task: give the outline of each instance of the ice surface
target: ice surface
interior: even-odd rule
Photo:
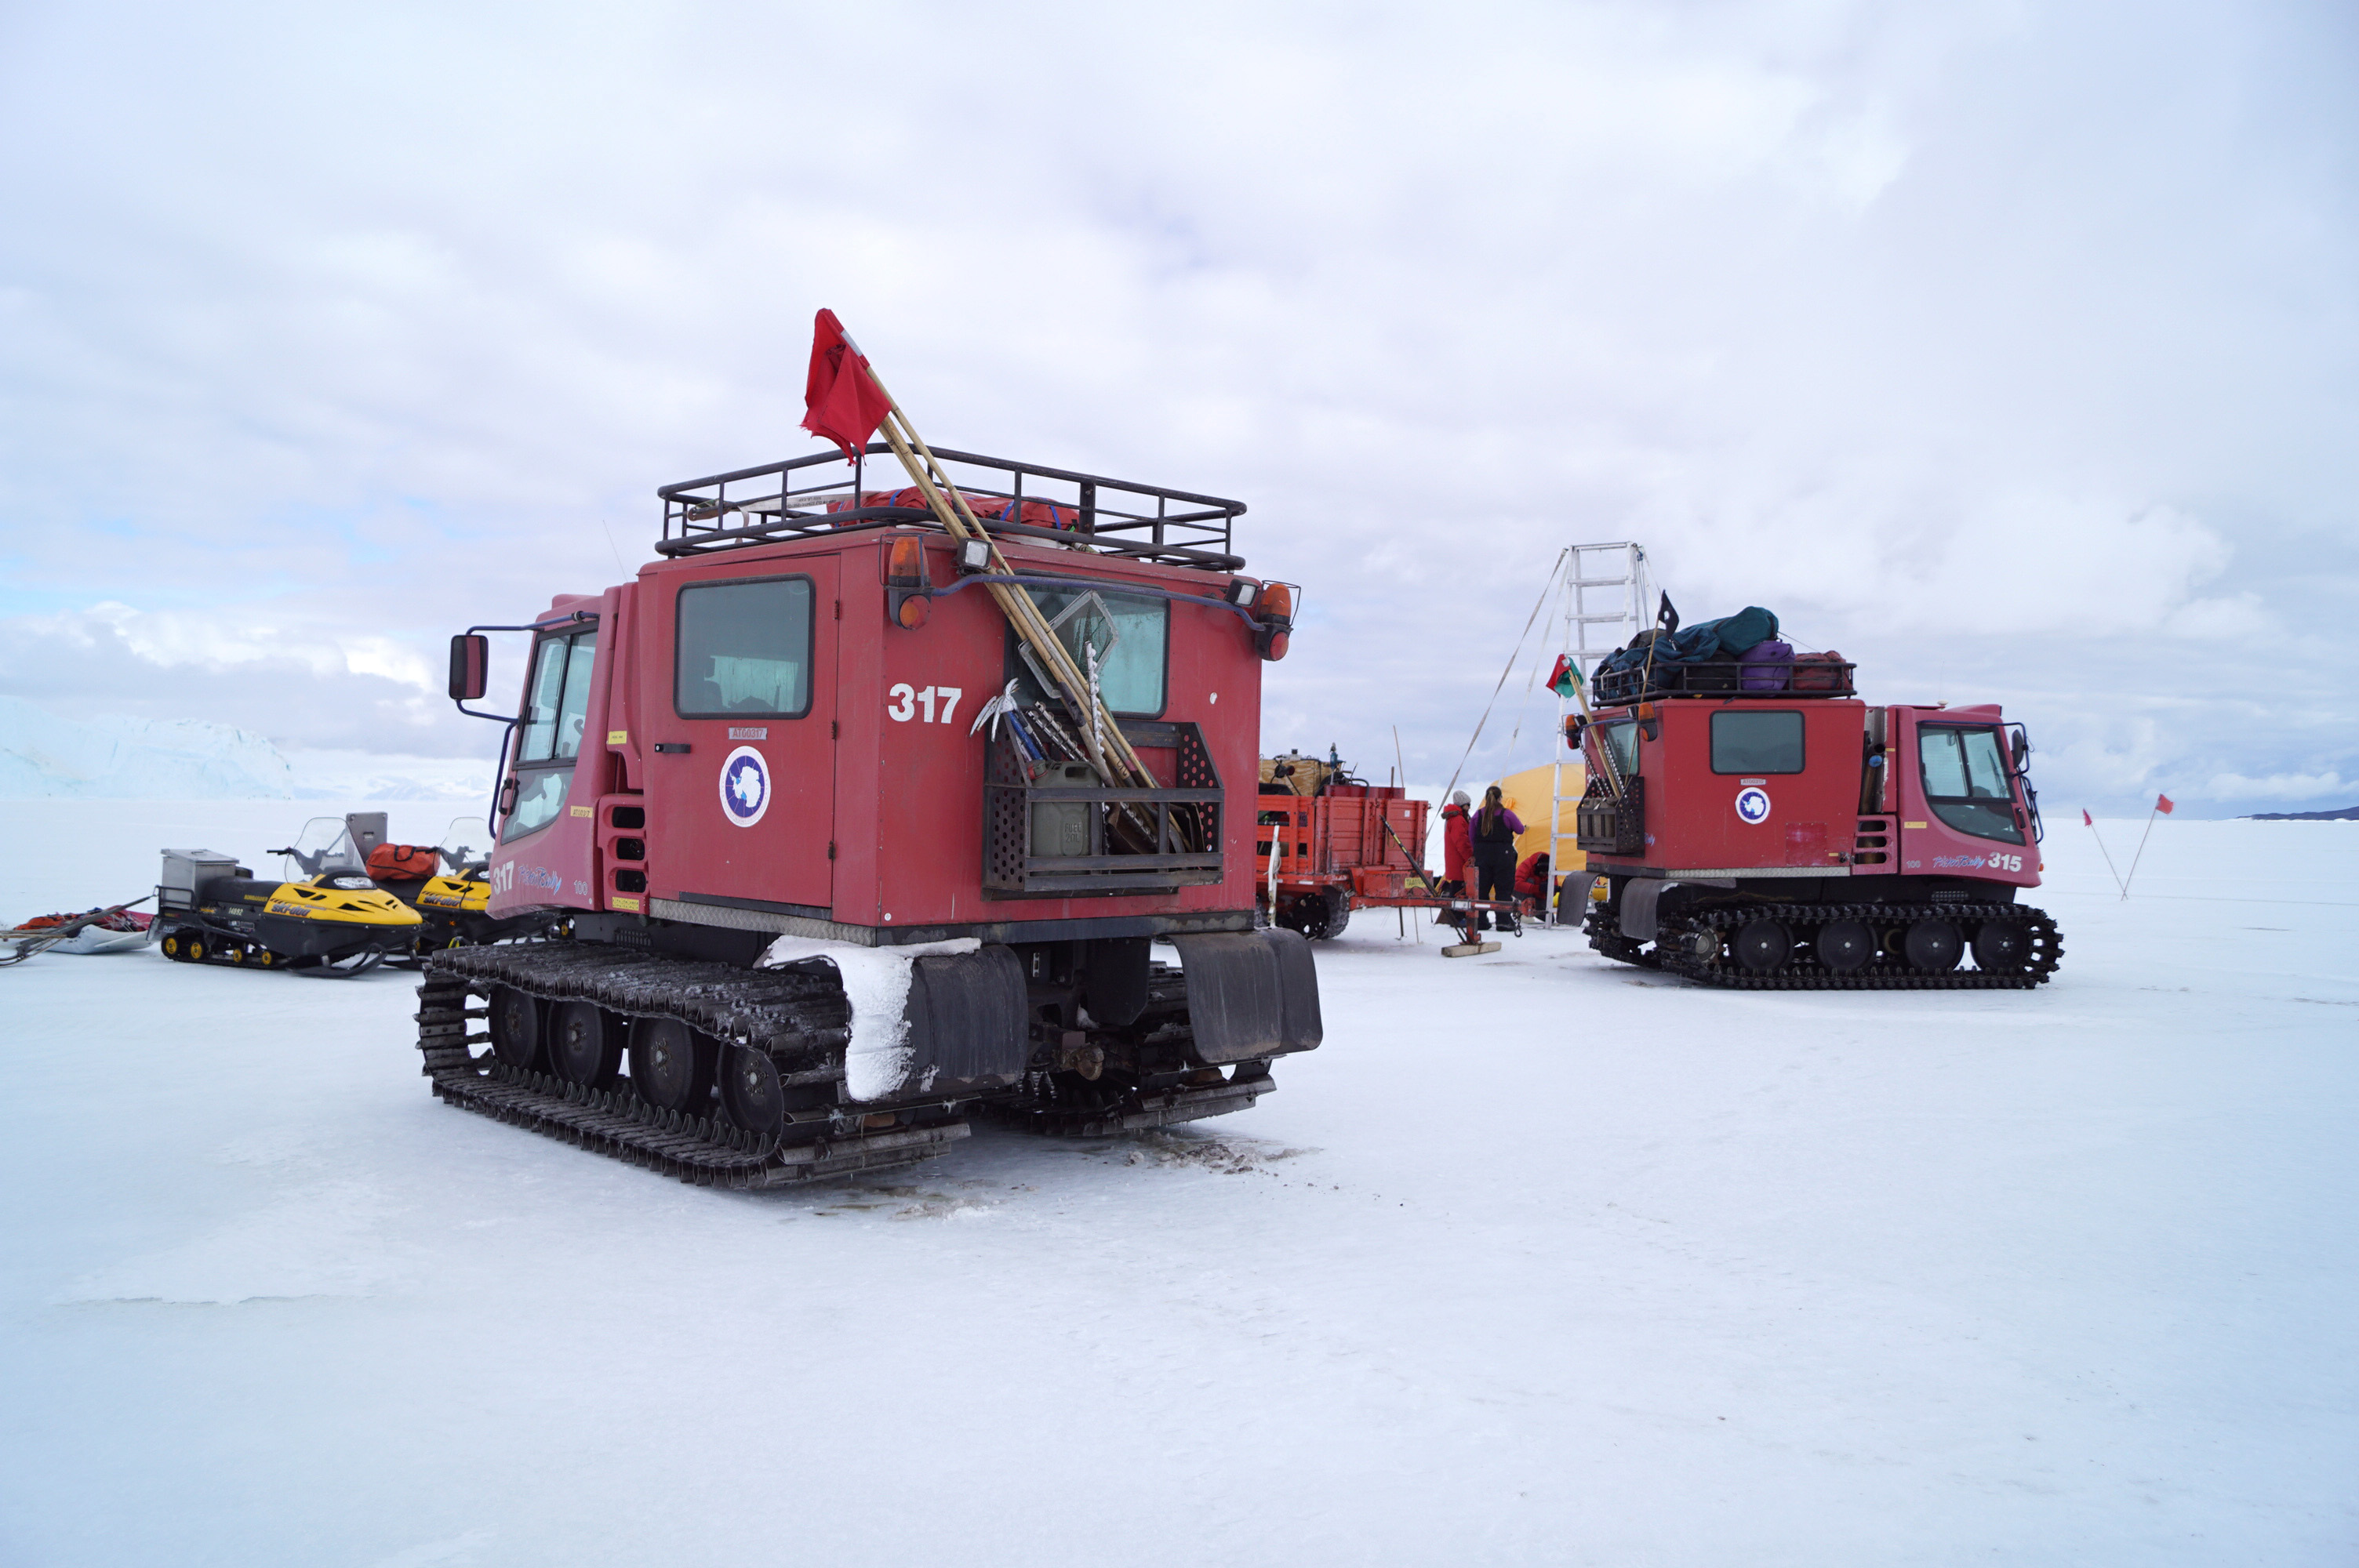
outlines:
[[[101,714],[80,721],[62,719],[20,698],[0,697],[0,800],[59,797],[124,799],[190,799],[286,798],[293,794],[294,777],[287,760],[266,739],[243,730],[195,720],[161,720]]]
[[[0,1563],[298,1564],[1004,1563],[2344,1564],[2359,1557],[2359,826],[2163,821],[2125,903],[2081,829],[2051,833],[2046,905],[2064,927],[2063,973],[2038,992],[1744,995],[1690,989],[1596,960],[1565,933],[1533,932],[1493,957],[1446,962],[1372,911],[1320,952],[1328,1043],[1277,1067],[1277,1091],[1247,1114],[1103,1145],[988,1130],[919,1171],[760,1196],[698,1190],[433,1102],[418,1073],[409,979],[388,971],[345,982],[173,966],[155,955],[35,958],[0,975],[10,1025],[0,1145]],[[13,806],[0,913],[113,903],[153,879],[155,845],[201,841],[252,858],[320,807],[62,801]],[[445,812],[394,807],[393,837],[430,841]]]
[[[906,1042],[908,1022],[905,1012],[914,961],[923,956],[975,952],[982,945],[976,938],[961,938],[890,947],[869,947],[841,942],[782,935],[766,949],[757,968],[779,968],[811,959],[825,960],[838,970],[851,1011],[851,1036],[846,1054],[846,1090],[854,1101],[873,1102],[901,1091],[914,1054]]]

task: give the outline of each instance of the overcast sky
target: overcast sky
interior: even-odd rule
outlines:
[[[836,308],[932,441],[1241,497],[1252,568],[1307,585],[1306,629],[1267,687],[1265,743],[1343,751],[1381,778],[1398,724],[1413,778],[1448,776],[1562,545],[1636,537],[1690,619],[1767,604],[1801,643],[1843,651],[1880,700],[1999,700],[2032,726],[2049,812],[2139,808],[2159,788],[2204,815],[2359,801],[2359,702],[2351,696],[2359,577],[2359,13],[2347,5],[1707,4],[1129,7],[106,5],[0,5],[0,686],[51,708],[229,721],[292,746],[488,756],[496,731],[452,718],[435,688],[448,633],[621,579],[658,532],[657,484],[817,449],[796,427],[812,310]],[[1521,671],[1469,773],[1500,767]],[[1516,762],[1549,756],[1536,701]]]

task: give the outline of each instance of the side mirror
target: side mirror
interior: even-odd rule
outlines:
[[[461,633],[452,637],[451,643],[449,674],[449,696],[455,703],[480,700],[487,690],[489,643],[487,635]]]
[[[2019,773],[2026,770],[2031,749],[2027,731],[2019,726],[2010,731],[2011,751],[2015,770]]]

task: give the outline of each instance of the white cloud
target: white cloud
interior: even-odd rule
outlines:
[[[442,634],[614,580],[654,532],[656,484],[810,449],[794,429],[810,308],[841,310],[934,440],[1244,496],[1245,554],[1309,585],[1312,624],[1272,680],[1272,744],[1307,742],[1284,714],[1341,714],[1345,749],[1455,757],[1548,561],[1569,540],[1640,536],[1691,617],[1761,601],[1892,679],[2003,698],[2055,731],[2050,755],[2131,758],[2108,726],[2197,670],[2223,690],[2270,688],[2321,583],[2359,573],[2355,135],[2345,22],[2326,13],[1792,0],[1708,5],[1006,7],[446,7],[362,14],[240,3],[198,16],[148,4],[56,8],[0,22],[0,618],[136,606],[115,629],[142,664],[210,672],[222,702],[263,701],[284,669],[349,694],[419,751]],[[2239,768],[2256,777],[2359,765],[2307,731],[2359,730],[2359,708],[2332,686],[2241,717]]]

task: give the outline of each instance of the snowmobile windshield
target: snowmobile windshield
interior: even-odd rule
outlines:
[[[289,880],[310,875],[357,874],[365,869],[352,842],[346,822],[341,817],[321,816],[309,820],[292,846],[293,855],[282,858],[288,862],[281,873]]]
[[[486,860],[489,837],[483,819],[473,815],[453,818],[437,847],[445,874],[452,873],[472,865],[479,866]]]
[[[1930,811],[1949,827],[1970,835],[2017,845],[2025,839],[2017,819],[2009,774],[1996,730],[1929,725],[1919,730],[1919,751],[1923,784]]]

